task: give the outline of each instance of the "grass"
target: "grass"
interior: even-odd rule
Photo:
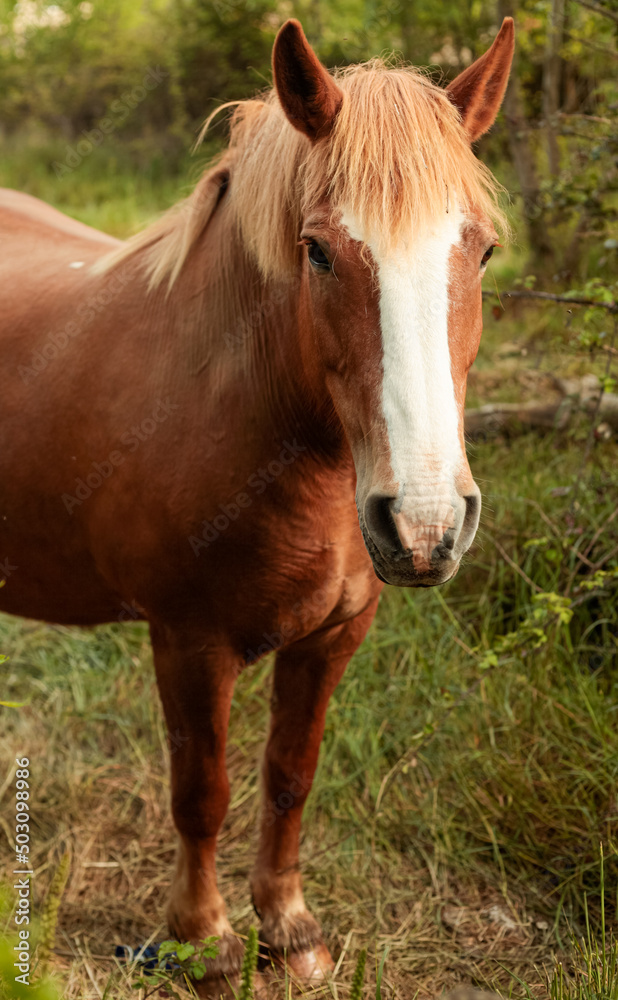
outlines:
[[[596,443],[583,474],[581,468],[585,424],[570,433],[491,440],[470,447],[472,468],[484,492],[484,514],[477,540],[457,578],[439,591],[385,591],[376,620],[332,701],[314,790],[307,806],[301,857],[308,899],[339,962],[335,982],[342,1000],[349,996],[358,955],[368,949],[365,997],[374,996],[379,961],[388,947],[381,985],[381,997],[425,998],[465,985],[554,1000],[591,1000],[596,945],[618,917],[618,706],[616,584],[609,582],[586,595],[580,588],[594,565],[615,566],[618,522],[613,516],[618,483],[614,442]],[[34,888],[37,908],[65,850],[71,852],[71,870],[60,911],[55,958],[66,998],[131,997],[131,970],[114,961],[114,945],[166,938],[162,915],[172,871],[175,838],[170,818],[166,741],[145,626],[111,625],[90,630],[58,628],[1,617],[0,648],[11,657],[3,666],[2,699],[28,702],[23,710],[2,709],[0,793],[10,803],[13,758],[27,753],[33,774]],[[246,935],[254,919],[245,879],[252,863],[259,800],[257,766],[267,728],[270,660],[244,671],[233,702],[229,748],[232,801],[219,846],[221,884],[235,929]],[[550,374],[588,371],[600,362],[586,354],[564,353],[560,313],[525,310],[489,322],[471,384],[472,402],[539,393]],[[42,152],[28,173],[30,188],[97,226],[110,219],[122,235],[183,193],[176,177],[131,177],[90,158],[66,191],[47,175]],[[516,646],[489,672],[480,671],[480,657],[532,613],[536,589],[582,597],[570,623],[546,623],[546,644]],[[601,891],[599,844],[604,844],[605,892]],[[0,813],[6,851],[14,832]],[[599,985],[594,996],[613,998],[615,988]]]
[[[102,145],[83,157],[76,167],[63,174],[56,165],[66,163],[68,143],[34,130],[0,142],[0,186],[21,190],[52,204],[60,210],[96,228],[122,238],[134,233],[190,191],[214,148],[205,144],[194,157],[168,143],[162,146],[160,137],[123,142],[113,135],[107,137]]]

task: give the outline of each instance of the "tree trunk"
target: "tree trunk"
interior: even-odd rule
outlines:
[[[543,108],[547,141],[548,160],[550,173],[554,178],[558,175],[560,167],[560,154],[557,135],[557,114],[560,100],[561,52],[564,36],[565,0],[552,0],[547,29],[547,38],[543,76]]]
[[[618,434],[618,394],[606,392],[602,394],[598,378],[594,375],[588,375],[578,379],[555,379],[555,386],[562,396],[552,401],[531,401],[519,403],[504,403],[488,404],[477,409],[466,409],[465,414],[465,432],[468,437],[485,439],[498,434],[512,435],[523,429],[547,430],[551,429],[564,430],[577,413],[584,413],[595,420],[595,437],[603,441]]]
[[[519,182],[531,256],[530,266],[532,270],[547,270],[554,259],[554,250],[548,236],[534,157],[524,115],[518,75],[517,47],[503,105],[504,116],[507,124],[509,148]],[[516,0],[498,0],[498,12],[500,21],[505,16],[516,17]]]

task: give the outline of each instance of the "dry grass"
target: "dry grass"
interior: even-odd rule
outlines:
[[[41,680],[32,686],[39,692],[28,707],[13,715],[3,742],[3,759],[10,761],[15,753],[29,755],[33,780],[35,899],[39,907],[61,853],[68,849],[72,856],[70,881],[63,898],[55,964],[65,978],[65,998],[125,997],[131,995],[127,970],[114,961],[114,947],[121,942],[135,945],[167,936],[162,916],[174,858],[174,832],[169,814],[165,740],[144,630],[136,626],[79,633],[13,624],[8,627],[22,647],[12,658],[13,669],[40,659],[42,638],[50,660],[61,662],[68,644],[86,660],[65,674],[59,689]],[[359,947],[367,946],[379,956],[389,947],[384,985],[386,996],[433,996],[462,982],[505,983],[500,962],[529,979],[533,965],[549,961],[555,942],[546,922],[526,910],[525,899],[444,869],[413,849],[402,851],[369,842],[336,843],[339,826],[316,804],[302,848],[308,903],[321,918],[327,941],[339,961],[336,983],[349,987]],[[229,764],[234,789],[231,807],[219,842],[221,884],[235,929],[245,934],[254,919],[246,878],[252,862],[258,803],[256,768],[266,723],[267,667],[257,666],[241,682],[232,720]],[[102,668],[91,654],[92,647],[113,648],[112,667]],[[83,670],[102,672],[95,679],[79,677]],[[2,822],[8,838],[13,839],[7,823]]]

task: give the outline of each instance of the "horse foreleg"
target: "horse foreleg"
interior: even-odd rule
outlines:
[[[317,632],[279,652],[275,663],[271,712],[271,726],[263,763],[263,806],[258,853],[251,880],[254,905],[262,921],[261,938],[275,954],[282,956],[284,951],[291,970],[300,978],[321,978],[332,966],[332,958],[323,942],[319,924],[305,907],[299,864],[299,842],[302,811],[310,789],[318,759],[328,702],[350,658],[361,642],[375,613],[377,600],[359,616],[341,625]]]
[[[230,707],[237,670],[237,661],[225,647],[209,646],[202,633],[192,636],[189,630],[150,624],[157,679],[167,723],[170,745],[172,813],[180,838],[177,865],[168,911],[170,934],[182,941],[196,941],[212,935],[219,937],[219,954],[209,969],[209,976],[234,974],[240,967],[243,951],[242,942],[233,933],[217,883],[215,865],[216,839],[229,804],[229,785],[225,761],[225,750]]]

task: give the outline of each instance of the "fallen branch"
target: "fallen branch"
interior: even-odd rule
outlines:
[[[486,290],[482,291],[483,298],[498,298],[499,301],[503,299],[511,298],[530,299],[537,299],[571,305],[579,305],[599,307],[605,309],[612,314],[618,314],[618,303],[614,299],[610,302],[603,302],[581,297],[577,297],[524,289],[518,289],[501,292]]]
[[[561,395],[558,399],[547,402],[534,401],[515,403],[502,403],[488,404],[476,409],[467,409],[465,413],[465,432],[471,438],[485,438],[498,434],[512,434],[527,428],[544,430],[565,428],[576,413],[583,411],[597,421],[595,432],[598,439],[605,439],[618,434],[618,393],[601,392],[600,382],[595,375],[587,375],[580,379],[555,379],[555,385]]]

